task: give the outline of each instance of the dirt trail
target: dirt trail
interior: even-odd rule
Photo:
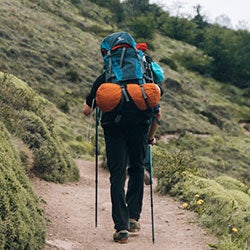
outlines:
[[[109,191],[109,173],[102,168],[99,168],[98,198],[98,227],[95,229],[95,163],[79,160],[77,162],[79,167],[81,177],[79,182],[72,184],[61,184],[49,183],[36,178],[32,181],[36,192],[46,203],[44,203],[45,216],[47,220],[47,237],[46,250],[97,250],[134,249],[138,250],[142,249],[173,250],[201,250],[210,249],[207,244],[213,241],[212,237],[206,234],[205,230],[198,227],[195,222],[195,216],[192,212],[182,209],[180,203],[171,197],[162,196],[154,191],[155,244],[152,243],[151,226],[150,186],[145,186],[145,192],[143,210],[140,222],[141,222],[142,229],[138,234],[130,235],[129,243],[121,245],[112,241],[112,236],[114,232],[111,214],[111,207]]]

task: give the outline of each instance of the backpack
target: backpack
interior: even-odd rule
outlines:
[[[113,111],[126,112],[145,111],[157,105],[160,99],[160,88],[147,77],[147,63],[144,55],[142,51],[137,49],[135,39],[127,32],[118,32],[109,35],[102,40],[101,45],[101,51],[104,61],[104,65],[105,83],[101,84],[96,93],[96,105],[104,112],[108,112]],[[145,83],[150,82],[152,83]]]

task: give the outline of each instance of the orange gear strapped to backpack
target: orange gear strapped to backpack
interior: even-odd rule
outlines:
[[[158,86],[154,83],[148,83],[140,85],[136,84],[127,84],[127,91],[129,95],[133,101],[140,110],[145,111],[146,109],[155,107],[159,102],[160,100],[160,90]]]
[[[125,85],[125,90],[135,104],[139,110],[145,111],[149,108],[153,108],[159,103],[160,99],[160,88],[154,83],[148,83],[140,85],[131,83]],[[109,112],[114,110],[118,106],[121,101],[122,97],[122,88],[120,85],[113,83],[103,83],[98,89],[96,93],[96,103],[99,108],[104,112]]]
[[[96,103],[99,108],[104,112],[108,112],[114,110],[116,106],[117,107],[121,100],[122,96],[122,90],[120,85],[112,83],[103,83],[98,89],[96,93]]]

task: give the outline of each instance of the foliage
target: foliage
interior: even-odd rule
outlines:
[[[49,181],[57,181],[62,182],[75,180],[79,178],[79,173],[73,161],[65,150],[61,141],[54,132],[53,123],[52,119],[44,113],[42,105],[43,105],[43,101],[37,94],[21,81],[5,74],[1,75],[1,87],[2,91],[0,95],[1,109],[2,116],[0,119],[5,123],[9,130],[16,134],[33,152],[34,162],[33,170],[40,176]]]
[[[171,16],[167,18],[165,23],[162,25],[161,29],[163,34],[172,38],[178,40],[184,41],[189,43],[195,39],[195,33],[193,32],[197,27],[195,23],[191,22],[184,18],[173,17]]]
[[[116,22],[119,23],[123,21],[125,17],[124,9],[121,2],[118,0],[108,0],[104,1],[100,0],[92,0],[90,1],[96,4],[106,8],[109,9],[112,15],[112,19]]]
[[[131,20],[128,24],[129,27],[132,32],[137,39],[138,41],[142,39],[149,39],[147,40],[153,39],[155,30],[155,26],[153,21],[153,17],[149,15],[145,16],[146,15],[139,15],[134,18],[131,19]]]
[[[63,148],[62,142],[54,134],[53,136],[53,131],[49,131],[47,124],[44,123],[41,118],[33,113],[29,112],[20,112],[20,117],[22,124],[22,129],[18,131],[22,140],[33,150],[34,154],[34,165],[33,169],[37,175],[43,178],[48,181],[61,182],[73,181],[79,178],[79,174],[77,169],[73,161],[67,153]]]
[[[178,70],[178,67],[176,63],[174,62],[176,61],[170,58],[165,57],[160,59],[160,63],[166,64],[168,66],[172,69],[176,71]]]
[[[192,160],[192,156],[188,154],[188,152],[176,150],[173,152],[168,152],[163,148],[157,148],[157,149],[154,154],[154,161],[157,166],[158,166],[156,170],[156,176],[158,180],[157,188],[161,193],[165,194],[169,192],[183,177],[186,173],[187,169],[191,170],[196,173],[196,169],[192,166],[191,167]]]
[[[226,176],[221,176],[215,179],[203,178],[189,166],[192,162],[185,162],[182,154],[177,154],[164,150],[158,151],[157,149],[156,157],[154,157],[156,167],[155,171],[158,182],[157,189],[162,193],[168,193],[175,196],[179,196],[182,201],[183,199],[183,208],[196,211],[199,216],[201,222],[220,238],[220,240],[217,246],[218,249],[225,249],[230,245],[232,249],[242,249],[249,244],[250,237],[249,232],[250,201],[249,188],[241,182]]]
[[[212,57],[209,57],[201,51],[195,50],[197,51],[187,51],[183,53],[179,54],[178,53],[178,52],[174,55],[173,56],[179,63],[187,69],[191,71],[195,71],[201,74],[206,75],[211,75],[212,71],[212,67],[213,59]]]
[[[0,193],[0,249],[42,249],[45,241],[45,223],[41,209],[38,206],[38,201],[33,192],[29,180],[26,175],[17,152],[12,146],[8,132],[2,122],[0,122],[0,185],[1,186]]]
[[[217,176],[224,173],[232,177],[236,177],[245,182],[249,182],[250,180],[248,175],[250,160],[248,156],[249,146],[249,141],[244,139],[240,137],[238,138],[231,136],[226,138],[215,136],[208,135],[203,137],[196,136],[191,134],[186,134],[175,141],[170,141],[168,147],[171,148],[175,148],[176,146],[182,151],[186,150],[188,153],[193,155],[193,164],[202,172],[208,176]]]
[[[149,0],[125,0],[123,3],[124,7],[127,11],[127,17],[132,17],[137,16],[143,14],[145,15],[147,13],[148,15],[149,11]]]
[[[234,39],[234,35],[233,31],[223,30],[219,27],[214,26],[214,27],[207,29],[207,32],[204,39],[202,43],[202,47],[206,53],[214,58],[215,66],[212,74],[216,79],[220,80],[229,81],[231,76],[235,74],[234,71],[235,69],[233,65],[234,65],[234,59],[235,61],[233,50],[232,50],[234,46],[235,41],[232,39]],[[230,44],[227,42],[231,41]]]

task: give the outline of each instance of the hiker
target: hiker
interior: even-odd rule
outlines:
[[[158,126],[158,121],[159,121],[161,117],[161,113],[160,106],[158,103],[156,107],[154,107],[154,112],[157,116],[156,118],[152,119],[151,125],[148,134],[148,138],[152,138],[147,141],[145,146],[146,148],[146,155],[143,162],[145,171],[144,172],[144,181],[145,185],[149,185],[150,183],[150,174],[149,151],[149,144],[154,145],[156,144],[156,139],[154,136],[157,130]],[[148,48],[146,43],[142,42],[136,44],[136,48],[142,51],[144,54],[146,62],[151,65],[153,61],[153,60],[149,55],[145,54]],[[160,71],[160,76],[158,77],[153,73],[155,72],[149,70],[148,75],[152,74],[150,72],[154,74],[150,76],[149,82],[150,81],[152,81],[160,85],[162,82],[164,78],[163,72],[161,73]],[[156,67],[161,67],[158,65],[156,65]]]
[[[112,216],[114,223],[114,227],[116,231],[113,236],[114,242],[124,243],[128,243],[128,232],[137,232],[141,229],[139,221],[142,209],[144,185],[144,174],[143,161],[145,157],[145,146],[148,141],[154,144],[154,134],[149,132],[151,117],[147,110],[141,112],[132,101],[120,101],[121,104],[129,110],[136,109],[136,112],[122,112],[120,107],[110,111],[103,112],[101,120],[101,124],[104,131],[104,135],[106,147],[107,165],[110,172],[110,179],[111,187],[110,187],[112,207]],[[111,74],[109,70],[111,66],[105,65],[105,71],[95,81],[89,94],[84,104],[83,111],[84,115],[89,115],[97,105],[97,92],[108,82],[116,81],[111,77],[117,77],[116,74]],[[111,48],[108,52],[101,46],[101,52],[104,57],[108,58],[107,63],[111,61],[111,56],[107,57],[106,53],[117,53],[120,51],[124,54],[125,48],[129,49],[127,55],[132,55],[136,49],[134,39],[126,32],[120,32],[108,37],[111,40],[116,42],[117,46]],[[122,76],[128,78],[120,80],[126,87],[133,86],[129,84],[131,81],[137,85],[141,83],[142,75],[126,76],[133,71],[127,70]],[[108,91],[108,101],[112,102],[115,98],[115,95]],[[127,172],[129,177],[127,192],[125,194],[125,183]],[[126,43],[119,44],[120,39],[126,41]],[[122,94],[127,97],[124,88]],[[160,89],[157,87],[155,88],[160,94]],[[115,88],[119,84],[113,84]],[[125,58],[124,62],[130,60]],[[124,63],[121,63],[117,65],[118,67]],[[128,169],[126,170],[128,162]],[[106,76],[110,73],[109,77]],[[126,70],[126,64],[124,66]]]

